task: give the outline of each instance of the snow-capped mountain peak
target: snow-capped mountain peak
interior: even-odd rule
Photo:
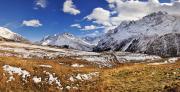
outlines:
[[[0,37],[2,37],[9,40],[18,41],[26,41],[27,43],[27,40],[20,35],[11,31],[10,29],[4,27],[0,27]]]
[[[75,36],[69,33],[63,33],[63,37],[64,36],[74,37]]]
[[[150,45],[154,40],[167,34],[174,33],[180,33],[180,17],[172,15],[167,14],[166,12],[160,12],[153,13],[146,16],[139,20],[135,21],[125,21],[121,23],[118,27],[113,30],[109,31],[104,38],[100,40],[97,46],[94,50],[96,51],[113,50],[127,51],[134,52],[147,52],[148,49]],[[168,39],[167,37],[166,39]]]
[[[44,39],[40,41],[40,44],[44,45],[57,46],[63,47],[66,46],[66,47],[80,50],[92,51],[92,48],[95,46],[85,41],[80,38],[73,35],[69,33],[62,33],[64,34],[60,34],[56,35],[58,34],[51,36],[50,36],[43,38]]]

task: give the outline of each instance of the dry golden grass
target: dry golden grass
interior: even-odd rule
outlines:
[[[113,69],[109,69],[106,71],[104,71],[102,76],[100,77],[104,80],[103,81],[102,85],[104,85],[103,88],[105,91],[109,92],[138,92],[136,91],[145,92],[152,92],[157,91],[157,92],[165,90],[166,87],[170,87],[174,85],[180,87],[180,62],[178,62],[174,64],[159,65],[155,65],[139,64],[124,66],[117,68]]]
[[[2,68],[2,66],[7,65],[18,67],[20,67],[25,70],[29,71],[32,76],[37,76],[42,78],[46,78],[48,76],[44,74],[43,71],[46,71],[51,73],[55,73],[58,78],[60,78],[62,86],[63,85],[64,89],[66,86],[73,85],[74,84],[73,83],[70,83],[69,80],[70,76],[73,75],[80,73],[88,73],[96,71],[100,71],[100,69],[96,68],[88,63],[84,61],[76,60],[68,58],[59,58],[54,60],[36,59],[24,59],[13,57],[0,57],[0,74],[3,75],[3,73],[5,73]],[[52,92],[56,91],[60,91],[53,85],[48,85],[36,84],[32,82],[33,81],[29,79],[29,82],[24,85],[22,79],[19,77],[21,76],[16,75],[15,78],[16,80],[9,83],[5,82],[7,81],[9,76],[4,76],[0,76],[0,82],[1,80],[0,87],[0,91],[12,91],[10,90],[17,91],[41,91],[46,92],[52,91]],[[85,65],[87,67],[77,68],[71,67],[72,64],[76,63],[77,63]],[[39,65],[51,65],[53,68],[40,67]],[[82,84],[78,86],[83,86],[83,84],[83,83],[78,83],[79,81],[76,83],[74,83],[75,86],[75,84]],[[62,63],[64,64],[59,64]],[[91,80],[94,81],[96,80]],[[89,80],[88,82],[90,82]]]
[[[42,78],[43,79],[47,78],[47,75],[42,72],[45,71],[52,73],[55,73],[56,77],[60,78],[62,84],[64,89],[61,91],[66,92],[135,92],[139,92],[168,91],[172,89],[173,88],[177,90],[180,86],[180,62],[178,62],[174,64],[158,65],[154,66],[145,64],[122,64],[114,68],[105,68],[101,69],[96,66],[95,64],[91,64],[87,62],[79,60],[77,60],[69,58],[58,58],[53,60],[43,59],[25,59],[13,57],[0,57],[0,92],[7,92],[11,91],[16,92],[56,92],[60,91],[57,89],[55,84],[53,85],[46,84],[43,80],[42,83],[35,84],[30,77],[28,80],[28,83],[24,83],[19,75],[14,75],[16,81],[12,81],[8,83],[5,81],[7,81],[9,76],[8,75],[4,70],[3,72],[2,66],[7,65],[9,65],[17,67],[21,67],[21,68],[30,72],[31,76],[37,76]],[[69,81],[69,77],[73,75],[75,75],[79,73],[89,73],[92,72],[98,72],[100,73],[98,77],[94,77],[92,80],[86,81],[79,81],[73,82]],[[81,68],[75,68],[70,66],[75,63],[82,64],[86,66]],[[78,83],[78,89],[72,89],[68,90],[64,88],[67,86],[77,86]],[[41,67],[38,65],[50,65],[53,67],[51,68]],[[59,63],[63,63],[64,64],[59,64]],[[6,76],[3,75],[5,74]]]

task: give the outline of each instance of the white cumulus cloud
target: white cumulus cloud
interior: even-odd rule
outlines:
[[[107,0],[107,1],[109,4],[110,8],[117,12],[117,16],[111,17],[111,24],[115,25],[119,25],[120,22],[126,20],[137,20],[151,13],[160,11],[164,11],[170,13],[168,14],[173,14],[180,15],[180,3],[179,1],[175,1],[168,3],[161,3],[157,0],[150,0],[146,2],[142,1],[134,0],[127,1],[117,0]],[[112,7],[113,6],[115,7]]]
[[[66,0],[64,3],[63,8],[63,12],[68,13],[74,15],[80,14],[80,9],[79,11],[73,3],[72,0]]]
[[[25,26],[32,27],[38,27],[42,26],[42,25],[39,20],[33,19],[31,20],[25,20],[21,23]]]
[[[146,1],[132,0],[105,0],[108,2],[109,8],[110,9],[106,10],[102,8],[99,7],[94,9],[89,15],[84,18],[88,20],[88,21],[92,21],[92,23],[100,24],[101,25],[105,26],[105,31],[107,31],[116,27],[123,21],[125,21],[138,20],[147,15],[154,12],[163,11],[167,12],[168,14],[175,15],[179,15],[180,17],[180,0],[172,0],[172,2],[168,3],[160,3],[159,0],[150,0]],[[93,27],[94,26],[90,27],[93,28]]]
[[[102,8],[98,7],[99,8],[95,8],[90,15],[86,16],[85,19],[92,20],[94,20],[92,21],[98,24],[101,24],[105,26],[111,26],[110,22],[109,24],[110,15],[111,15],[110,11],[106,10]]]
[[[47,6],[47,0],[36,0],[35,3],[36,7],[34,8],[37,9],[38,7],[42,8],[46,8]]]

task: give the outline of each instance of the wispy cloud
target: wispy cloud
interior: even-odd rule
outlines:
[[[80,30],[87,30],[85,31],[90,30],[96,30],[102,28],[104,28],[104,26],[100,26],[91,25],[87,26],[83,26],[85,27]]]
[[[46,8],[47,6],[47,0],[36,0],[35,3],[35,8],[34,6],[35,9],[42,8]]]
[[[80,24],[72,24],[71,27],[80,28],[82,28]]]

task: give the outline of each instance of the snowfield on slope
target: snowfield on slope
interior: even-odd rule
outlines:
[[[179,54],[179,50],[180,44],[179,46],[180,40],[180,17],[175,15],[171,15],[165,12],[159,11],[160,12],[152,13],[146,16],[139,20],[133,21],[123,21],[119,26],[112,30],[109,30],[105,35],[99,42],[98,44],[94,49],[94,51],[112,51],[110,50],[117,51],[136,52],[145,53],[153,55],[158,55],[164,57],[169,57],[180,56]]]
[[[3,56],[7,55],[8,57],[10,53],[11,56],[26,58],[33,58],[50,59],[54,59],[60,57],[68,57],[76,59],[79,59],[94,63],[98,64],[101,66],[105,66],[110,67],[114,65],[114,63],[123,63],[137,61],[142,62],[146,60],[148,60],[148,62],[150,62],[154,60],[158,60],[162,58],[161,57],[152,55],[140,54],[136,53],[118,52],[105,52],[101,53],[91,52],[82,51],[70,49],[63,49],[51,47],[45,46],[41,46],[29,44],[20,43],[12,42],[0,42],[0,49],[1,51],[5,51],[7,53],[3,53],[2,57]],[[83,66],[74,65],[71,67],[81,67]]]
[[[47,46],[45,45],[56,46],[64,47],[64,46],[68,48],[71,48],[79,50],[88,51],[92,51],[92,50],[94,46],[94,45],[89,43],[84,40],[69,33],[66,33],[62,34],[57,34],[50,36],[48,36],[42,39],[39,43],[39,44]]]
[[[168,58],[170,59],[163,61],[165,62],[160,62],[150,63],[147,65],[158,65],[169,64],[174,63],[178,60],[180,59],[178,58]]]

